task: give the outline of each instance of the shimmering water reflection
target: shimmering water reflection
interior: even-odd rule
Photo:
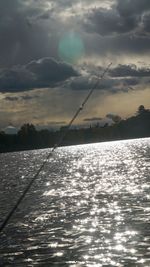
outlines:
[[[89,267],[114,266],[125,267],[132,266],[142,266],[146,267],[150,266],[150,178],[149,170],[150,164],[150,139],[135,140],[67,147],[58,149],[53,158],[51,158],[26,198],[1,237],[0,248],[0,261],[3,266],[63,266],[76,267],[85,266]],[[5,154],[0,156],[0,159],[3,164],[1,169],[2,177],[2,186],[0,190],[0,196],[1,204],[0,208],[1,222],[4,217],[19,195],[25,185],[34,173],[36,168],[41,162],[48,152],[48,150],[26,152]]]

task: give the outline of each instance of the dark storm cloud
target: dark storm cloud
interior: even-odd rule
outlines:
[[[62,62],[58,62],[52,58],[44,58],[37,61],[33,61],[28,64],[24,66],[13,67],[9,69],[1,69],[0,72],[0,92],[4,93],[9,92],[18,92],[30,90],[38,88],[44,88],[57,86],[59,82],[62,82],[71,77],[78,76],[78,74],[76,70],[70,65]]]
[[[30,72],[37,76],[40,84],[40,80],[42,84],[51,84],[63,81],[73,76],[78,76],[78,74],[71,65],[68,64],[63,62],[58,62],[55,60],[51,58],[45,58],[37,61],[33,61],[27,65],[26,64],[26,69]]]
[[[125,76],[134,77],[150,77],[150,69],[148,68],[138,68],[134,65],[120,65],[122,64],[119,65],[115,68],[111,69],[109,72],[112,77],[127,77]]]
[[[45,12],[37,17],[37,19],[47,20],[50,19],[52,12],[52,10],[49,10]]]
[[[16,92],[23,91],[34,88],[34,87],[36,83],[36,79],[35,75],[27,70],[26,68],[22,67],[13,67],[9,69],[1,69],[0,72],[0,92],[4,93],[9,92]]]
[[[129,32],[133,30],[136,27],[138,20],[136,16],[130,16],[126,17],[120,16],[120,14],[114,9],[109,9],[111,10],[99,8],[92,11],[88,18],[88,21],[86,27],[90,32],[96,32],[103,36],[123,33]]]
[[[123,16],[126,16],[127,17],[131,15],[132,16],[134,14],[141,14],[143,12],[148,10],[149,8],[150,10],[150,1],[148,0],[118,0],[117,3],[117,9],[119,13]]]
[[[69,87],[74,90],[87,90],[91,88],[92,84],[89,77],[79,77],[70,82]]]
[[[114,5],[109,9],[100,8],[96,8],[91,11],[85,16],[84,25],[86,31],[91,34],[91,40],[89,43],[89,51],[92,50],[96,53],[110,53],[120,54],[122,51],[126,54],[132,53],[135,54],[139,54],[146,53],[150,51],[150,34],[149,36],[150,28],[150,1],[133,0],[118,0],[115,5]],[[94,36],[95,42],[92,41],[95,32],[99,37]]]
[[[144,14],[142,22],[143,22],[143,26],[144,30],[146,33],[150,33],[150,11]]]
[[[137,21],[137,26],[142,29],[141,36],[143,33],[143,35],[150,32],[150,1],[148,0],[130,0],[126,1],[118,0],[117,10],[121,16],[125,19],[126,19],[132,16],[133,17],[135,17]],[[138,36],[138,33],[137,34]]]
[[[130,89],[133,89],[133,87],[143,82],[142,81],[140,78],[136,77],[128,78],[124,77],[123,79],[122,77],[122,81],[124,85],[129,86]]]
[[[95,90],[99,90],[103,92],[112,93],[117,93],[119,90],[124,91],[124,90],[127,91],[131,90],[130,86],[133,86],[138,84],[139,82],[139,80],[134,78],[130,79],[113,79],[108,77],[108,78],[103,79],[102,81],[99,81],[99,83],[96,87]],[[89,90],[95,86],[96,83],[97,85],[97,79],[95,77],[92,81],[90,77],[78,77],[74,79],[74,80],[70,82],[69,87],[73,90]]]
[[[145,15],[145,11],[146,13],[150,8],[150,1],[148,0],[140,1],[142,0],[127,0],[121,1],[123,0],[117,0],[117,6],[113,5],[111,9],[97,8],[93,9],[87,17],[86,27],[89,31],[94,32],[96,32],[103,36],[109,35],[118,34],[128,33],[136,29],[141,26],[142,19],[145,25],[149,24],[149,14]],[[145,19],[143,19],[143,16],[145,16]]]
[[[143,67],[139,68],[135,65],[134,64],[130,65],[122,65],[120,64],[115,67],[110,69],[108,74],[103,80],[99,80],[99,84],[96,86],[95,90],[99,90],[103,93],[114,94],[121,92],[127,93],[130,91],[135,90],[139,90],[139,88],[143,87],[148,85],[150,81],[149,79],[150,75],[150,68]],[[103,73],[104,69],[100,66],[98,67],[90,66],[88,70],[89,72],[93,71],[93,75],[81,76],[73,78],[69,83],[69,87],[73,90],[79,91],[82,90],[89,90],[94,87],[97,82],[99,78],[100,73]]]
[[[98,7],[87,12],[87,8],[91,2],[90,0],[76,0],[72,1],[68,0],[60,0],[56,1],[44,0],[25,0],[0,0],[0,67],[8,67],[19,64],[25,65],[28,62],[32,60],[37,60],[38,58],[49,57],[59,58],[58,51],[59,40],[63,33],[73,30],[78,32],[79,31],[85,43],[86,55],[88,56],[93,55],[93,53],[105,56],[105,53],[113,53],[117,54],[122,51],[125,53],[142,53],[150,50],[150,42],[149,35],[150,25],[149,14],[150,0],[117,0],[115,6],[114,1],[106,1],[110,8],[106,9]],[[83,8],[83,13],[79,18],[77,15],[77,4],[80,3]],[[99,7],[99,1],[94,0],[92,3]],[[91,37],[87,35],[87,31],[91,33]],[[99,37],[98,39],[94,33],[98,33]],[[65,12],[67,12],[67,17],[65,17]],[[85,28],[81,26],[84,24]],[[142,32],[140,30],[142,26]]]
[[[67,88],[74,90],[89,90],[94,87],[98,79],[99,69],[102,73],[104,68],[100,67],[97,68],[93,66],[93,72],[94,76],[86,75],[88,76],[81,76],[79,71],[75,70],[72,66],[63,62],[58,62],[51,58],[45,58],[37,61],[33,61],[28,64],[24,66],[20,66],[9,69],[2,69],[0,72],[0,92],[5,93],[10,93],[21,92],[40,88],[44,88],[60,86],[60,87]],[[127,92],[134,89],[131,87],[140,84],[149,83],[148,78],[150,75],[150,68],[138,68],[134,65],[118,65],[117,67],[113,68],[109,71],[109,76],[104,79],[99,81],[99,83],[95,89],[103,92],[112,93],[116,93],[119,91]],[[29,100],[35,98],[36,96],[25,95],[18,98],[11,96],[7,96],[5,99],[8,101],[25,100]]]
[[[57,22],[52,16],[52,11],[44,9],[44,2],[42,6],[35,2],[31,2],[29,6],[26,4],[30,1],[8,0],[0,0],[0,59],[0,67],[6,67],[11,66],[17,64],[24,64],[32,60],[44,57],[57,56],[57,29]],[[49,16],[49,20],[46,24],[45,21]]]

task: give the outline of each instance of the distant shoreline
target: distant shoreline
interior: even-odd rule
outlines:
[[[11,135],[0,131],[0,153],[23,151],[29,150],[40,149],[53,148],[55,144],[59,144],[59,146],[66,146],[75,145],[95,143],[113,141],[142,138],[146,138],[150,137],[150,110],[145,108],[140,111],[138,111],[136,115],[129,118],[125,120],[121,120],[118,122],[114,122],[114,124],[110,126],[106,123],[102,128],[97,122],[97,124],[88,128],[69,129],[65,138],[61,144],[59,142],[61,138],[64,134],[67,128],[68,127],[61,127],[60,130],[55,131],[50,131],[46,129],[41,130],[37,131],[34,125],[30,124],[24,124],[18,132],[19,133]]]

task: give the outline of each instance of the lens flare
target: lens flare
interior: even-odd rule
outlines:
[[[81,38],[77,33],[71,32],[66,34],[65,34],[60,40],[58,48],[58,51],[60,58],[69,63],[76,63],[82,56],[83,58],[84,52],[84,44]]]

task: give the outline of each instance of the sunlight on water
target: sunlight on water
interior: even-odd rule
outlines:
[[[60,266],[79,267],[84,266],[91,267],[116,266],[121,267],[128,266],[146,267],[150,266],[150,176],[149,172],[150,162],[150,139],[134,140],[58,148],[54,156],[49,161],[23,203],[11,221],[7,229],[1,237],[0,250],[0,262],[5,266]],[[0,191],[1,207],[0,211],[1,219],[7,213],[15,198],[17,198],[22,189],[34,173],[36,168],[49,151],[47,150],[39,150],[12,154],[2,155],[0,159],[4,166],[9,159],[9,168],[2,167],[3,180]],[[14,162],[20,160],[19,166]],[[13,194],[8,194],[8,185],[9,191]],[[13,178],[11,173],[13,167]]]

